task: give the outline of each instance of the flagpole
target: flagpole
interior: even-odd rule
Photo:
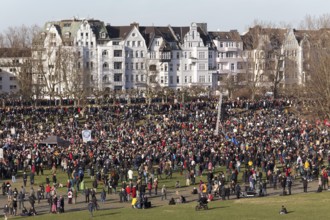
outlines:
[[[219,128],[221,116],[222,100],[222,93],[220,92],[219,100],[218,109],[217,119],[215,133],[214,131],[214,135],[218,135],[219,133]]]

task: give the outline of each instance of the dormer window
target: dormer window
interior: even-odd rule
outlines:
[[[65,34],[65,38],[70,38],[71,34],[70,32],[66,32]]]
[[[102,39],[106,38],[106,33],[102,32],[101,34],[101,38],[104,38]]]

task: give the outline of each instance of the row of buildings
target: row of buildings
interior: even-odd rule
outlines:
[[[310,73],[308,63],[310,46],[319,42],[323,35],[328,36],[328,30],[308,31],[291,29],[265,28],[258,26],[252,27],[242,35],[236,30],[226,31],[208,31],[206,23],[192,23],[188,26],[181,27],[171,26],[141,26],[137,23],[133,23],[127,26],[114,26],[95,19],[75,19],[47,22],[33,42],[32,48],[9,52],[14,49],[0,49],[0,93],[13,93],[24,90],[25,95],[30,90],[36,96],[57,96],[78,97],[84,93],[88,93],[117,90],[129,90],[133,89],[138,91],[155,90],[163,88],[171,88],[175,90],[198,86],[212,90],[218,90],[223,87],[230,91],[231,84],[238,86],[250,85],[271,88],[275,86],[284,87],[295,85],[304,85]]]

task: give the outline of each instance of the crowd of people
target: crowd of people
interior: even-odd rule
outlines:
[[[29,200],[36,200],[44,194],[50,205],[50,213],[64,212],[64,198],[56,193],[56,188],[63,184],[68,188],[68,202],[73,204],[78,193],[83,192],[86,197],[86,203],[90,203],[89,196],[93,201],[89,207],[97,207],[96,193],[100,193],[101,201],[105,201],[107,193],[118,193],[120,202],[132,201],[132,208],[142,208],[149,205],[148,196],[158,194],[158,183],[164,178],[171,178],[174,170],[184,174],[187,186],[198,184],[198,177],[207,174],[207,181],[199,183],[198,191],[208,196],[218,195],[223,199],[233,193],[239,198],[242,190],[239,182],[245,185],[245,191],[256,192],[263,196],[267,194],[267,187],[282,187],[284,194],[291,194],[292,183],[297,176],[301,176],[305,185],[311,180],[320,178],[320,183],[324,190],[328,188],[329,169],[326,165],[330,162],[329,134],[327,126],[300,118],[290,110],[290,106],[294,105],[293,101],[264,99],[256,101],[242,100],[223,101],[222,107],[220,133],[216,134],[218,100],[201,100],[184,103],[169,103],[95,106],[77,107],[68,106],[62,107],[9,107],[0,109],[0,144],[3,150],[0,166],[0,176],[2,180],[11,179],[14,184],[17,174],[21,172],[25,188],[28,182],[33,186],[35,175],[43,175],[44,169],[51,169],[51,177],[46,178],[45,186],[40,186],[35,197],[30,191]],[[68,145],[40,143],[51,134],[68,141]],[[3,186],[3,193],[8,195],[15,191],[17,195],[10,198],[18,200],[20,192],[11,188],[9,180],[9,186]],[[67,183],[57,183],[57,172],[66,172],[68,179]],[[83,130],[91,130],[93,139],[85,144],[82,136]],[[85,178],[92,178],[92,185],[90,189],[85,186]],[[160,197],[166,199],[166,189],[165,184],[160,191]],[[214,169],[220,166],[225,170],[218,175],[214,175]],[[101,192],[96,192],[101,181],[105,187]],[[239,173],[243,174],[242,180],[238,179]],[[34,202],[30,202],[34,214]]]

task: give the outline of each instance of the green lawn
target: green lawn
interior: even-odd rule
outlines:
[[[301,193],[290,196],[277,196],[258,198],[249,198],[237,200],[216,201],[209,204],[209,210],[205,211],[195,211],[194,208],[197,202],[192,202],[185,204],[179,204],[174,206],[170,206],[164,203],[150,209],[142,210],[133,209],[126,205],[127,208],[117,208],[111,209],[111,202],[110,205],[101,205],[102,210],[95,212],[94,219],[144,219],[142,220],[151,219],[161,220],[164,219],[197,219],[201,220],[206,219],[282,219],[328,219],[329,214],[328,210],[330,198],[330,192],[314,193],[305,194]],[[49,214],[32,217],[35,219],[62,219],[90,219],[88,211],[72,211],[64,214]],[[179,180],[183,187],[185,182],[184,177],[177,172],[173,174],[173,179],[160,180],[160,186],[166,184],[169,189],[174,191],[175,180]],[[65,185],[68,176],[64,173],[58,170],[58,181]],[[289,215],[279,215],[278,213],[282,205],[286,206],[289,212]],[[36,182],[35,191],[37,188],[37,184],[44,183],[46,176],[36,176]],[[91,187],[91,181],[86,175],[86,186]],[[65,194],[67,188],[61,188],[59,194]],[[196,178],[196,184],[201,179],[206,180],[205,176]],[[15,184],[17,187],[21,185],[21,181]],[[49,174],[50,170],[46,170],[44,174]],[[102,188],[101,184],[98,189]],[[110,208],[107,210],[107,206]]]
[[[141,210],[127,208],[111,209],[98,211],[94,213],[94,219],[114,219],[118,220],[123,219],[133,219],[137,220],[142,219],[164,220],[171,219],[197,219],[201,220],[205,219],[316,219],[328,219],[329,215],[328,210],[330,198],[330,192],[325,192],[321,193],[315,193],[299,194],[285,197],[279,196],[259,198],[251,198],[235,200],[210,202],[208,211],[195,211],[194,208],[196,204],[195,202],[184,204],[180,204],[173,206],[165,205],[149,209]],[[61,214],[50,214],[38,216],[35,216],[34,219],[45,219],[49,220],[54,219],[67,219],[90,219],[88,211],[80,211]],[[283,203],[290,213],[286,215],[279,215],[279,211]]]

